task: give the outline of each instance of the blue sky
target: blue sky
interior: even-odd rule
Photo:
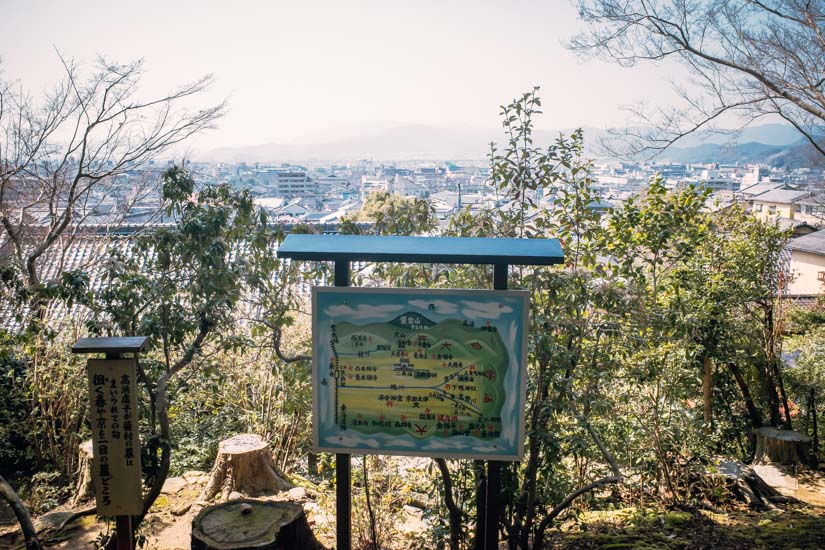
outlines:
[[[283,1],[254,2],[215,0],[166,2],[147,0],[139,3],[87,1],[59,2],[0,0],[0,57],[6,78],[18,80],[36,96],[54,82],[61,70],[54,48],[65,56],[90,65],[99,53],[118,61],[145,58],[147,69],[142,92],[155,93],[210,72],[217,81],[206,102],[229,98],[230,110],[217,131],[197,139],[195,148],[246,145],[272,142],[287,143],[300,136],[350,126],[417,124],[492,128],[499,124],[499,106],[535,85],[541,85],[545,113],[539,127],[552,128],[622,125],[627,119],[619,106],[641,100],[662,104],[673,100],[668,79],[680,73],[670,64],[624,69],[599,61],[581,62],[562,45],[579,28],[574,7],[566,0],[492,2],[484,0],[462,1]]]

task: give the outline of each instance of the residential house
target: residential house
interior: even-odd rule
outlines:
[[[823,290],[823,282],[825,282],[825,229],[791,240],[787,247],[791,254],[790,267],[792,278],[788,293],[792,296],[807,296],[821,294]]]
[[[738,191],[734,193],[735,198],[747,208],[751,208],[753,198],[772,190],[781,189],[795,189],[783,183],[775,182],[766,182],[747,186],[743,184]]]
[[[777,221],[781,230],[790,230],[792,235],[792,240],[818,231],[818,227],[811,224],[805,221],[797,219],[778,218]]]
[[[274,213],[280,218],[288,217],[297,219],[302,217],[311,212],[311,209],[304,205],[302,199],[297,198],[290,201],[279,208],[275,209]]]
[[[759,219],[763,221],[774,221],[778,218],[796,219],[802,211],[801,202],[810,197],[810,192],[804,191],[785,189],[774,189],[752,197],[752,203],[751,212]]]

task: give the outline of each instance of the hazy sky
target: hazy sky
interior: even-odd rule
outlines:
[[[300,136],[347,126],[391,123],[485,127],[497,127],[499,106],[535,85],[541,85],[545,111],[540,128],[566,128],[584,125],[602,127],[621,124],[627,120],[619,106],[643,99],[661,103],[672,101],[667,67],[650,65],[628,70],[598,61],[582,63],[562,45],[580,26],[569,0],[523,1],[358,1],[354,0],[318,1],[275,0],[254,2],[227,0],[118,2],[77,0],[69,2],[0,0],[0,51],[6,78],[17,79],[36,95],[60,76],[55,47],[65,56],[91,65],[99,53],[120,62],[144,57],[147,68],[142,91],[150,94],[211,72],[217,81],[205,103],[229,98],[230,110],[217,131],[198,139],[195,148],[285,142]]]

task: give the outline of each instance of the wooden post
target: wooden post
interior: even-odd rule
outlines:
[[[336,532],[337,550],[351,550],[351,458],[350,454],[337,453],[335,458],[336,468]],[[350,262],[346,260],[339,260],[334,262],[334,285],[346,287],[350,285]]]
[[[135,548],[133,535],[132,520],[131,516],[125,515],[127,516],[116,516],[116,546],[117,550],[134,550]]]
[[[485,550],[497,550],[498,546],[498,528],[500,515],[501,474],[502,462],[490,460],[487,465],[486,502],[485,542],[484,547]]]
[[[128,515],[120,515],[115,517],[116,533],[116,550],[135,550],[135,543],[132,522],[132,517]],[[124,354],[117,352],[107,352],[105,355],[106,359],[119,359],[124,357]]]
[[[104,487],[105,500],[101,501],[100,493],[96,490],[98,512],[102,515],[115,515],[116,527],[116,550],[134,550],[133,515],[140,513],[142,506],[140,475],[140,451],[137,430],[134,369],[139,351],[144,350],[149,339],[145,337],[127,337],[123,338],[84,338],[77,341],[72,348],[72,353],[83,354],[105,354],[105,361],[90,359],[88,363],[90,391],[98,397],[91,396],[92,418],[98,417],[97,432],[93,429],[94,459],[100,461],[100,471],[109,471]],[[102,462],[113,448],[125,449],[123,458],[112,455],[113,461]],[[110,414],[111,435],[104,437],[102,426],[106,418],[105,414]],[[126,359],[126,354],[133,354],[133,361]],[[105,402],[111,398],[111,410]],[[97,453],[108,448],[109,453]],[[96,484],[105,482],[96,480]]]

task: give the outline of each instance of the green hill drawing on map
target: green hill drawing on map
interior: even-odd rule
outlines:
[[[506,397],[504,380],[510,356],[495,325],[474,326],[470,320],[450,319],[435,323],[419,313],[406,313],[389,321],[359,325],[343,322],[330,324],[331,361],[322,384],[330,386],[335,409],[335,422],[342,430],[354,430],[366,434],[382,433],[394,435],[408,434],[418,439],[437,437],[468,436],[484,440],[495,440],[501,435],[501,409]]]

